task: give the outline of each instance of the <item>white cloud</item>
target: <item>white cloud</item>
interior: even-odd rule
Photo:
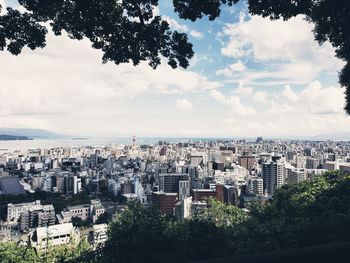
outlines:
[[[196,30],[191,30],[190,33],[190,35],[194,37],[199,39],[203,37],[203,34],[200,32]]]
[[[267,93],[263,91],[257,91],[254,95],[254,97],[253,97],[256,102],[262,103],[266,103],[268,102],[267,99]]]
[[[176,107],[179,109],[189,111],[187,110],[192,110],[193,107],[191,103],[186,99],[178,99],[176,102]]]
[[[203,35],[202,33],[198,31],[193,29],[191,30],[185,25],[177,21],[177,20],[165,15],[166,16],[162,16],[164,20],[166,20],[169,24],[170,27],[175,30],[183,32],[188,33],[193,37],[199,39],[200,39],[204,36]]]
[[[6,12],[5,8],[6,10],[6,5],[5,0],[0,0],[0,5],[2,9],[1,8],[0,14],[2,14]]]
[[[258,16],[247,17],[241,16],[240,22],[233,24],[227,24],[224,28],[223,33],[229,40],[223,44],[221,51],[223,55],[237,59],[243,57],[250,57],[254,62],[262,65],[265,70],[247,70],[238,76],[228,74],[229,70],[222,72],[225,76],[243,80],[249,83],[260,84],[266,82],[266,84],[305,84],[317,79],[322,72],[326,72],[335,74],[342,66],[343,62],[334,57],[335,53],[333,48],[328,41],[320,47],[315,40],[312,32],[313,24],[306,22],[302,16],[294,17],[287,21],[279,20],[270,21],[272,20]]]
[[[236,73],[243,72],[245,69],[246,71],[246,66],[244,64],[241,60],[239,60],[235,63],[234,63],[223,69],[216,71],[216,75],[223,75],[227,77],[231,77],[235,75]]]
[[[242,105],[241,100],[239,96],[225,96],[220,92],[217,90],[211,90],[209,94],[213,98],[217,101],[224,104],[225,105],[229,106],[233,112],[233,113],[246,116],[247,115],[253,115],[255,114],[255,110],[253,108],[249,107],[246,105]]]
[[[160,109],[150,107],[143,98],[149,97],[150,104],[155,105],[152,101],[168,94],[195,94],[220,87],[222,83],[210,81],[202,75],[188,70],[178,69],[174,70],[164,63],[156,70],[151,69],[145,62],[136,67],[129,64],[116,65],[112,63],[102,64],[100,52],[91,48],[87,40],[79,41],[70,40],[66,36],[56,37],[49,35],[46,49],[31,51],[26,49],[18,56],[13,56],[6,52],[0,52],[0,122],[2,127],[24,127],[31,128],[36,127],[66,133],[73,130],[77,133],[90,134],[102,134],[120,132],[127,127],[132,130],[140,130],[140,127],[147,125],[144,121],[150,118],[154,118],[155,125],[160,125],[155,120],[160,117],[154,115],[149,117],[150,112],[156,112]],[[112,128],[111,119],[116,121]],[[135,123],[131,119],[139,120]]]
[[[190,63],[190,68],[197,66],[200,62],[204,61],[208,63],[211,63],[212,62],[212,58],[211,60],[207,55],[203,55],[193,54],[195,55],[191,58]]]
[[[242,82],[240,82],[238,88],[235,89],[234,92],[235,93],[238,95],[243,96],[249,96],[253,94],[253,88],[251,87],[244,86],[244,83]]]
[[[162,18],[168,22],[170,27],[174,29],[175,30],[181,31],[184,32],[188,32],[189,30],[189,28],[185,25],[181,24],[176,20],[170,17],[166,16],[162,16]]]
[[[327,87],[323,88],[320,82],[315,81],[311,83],[301,92],[299,94],[301,101],[304,106],[310,113],[317,114],[341,114],[341,115],[345,114],[343,109],[345,101],[344,98],[344,92],[342,88],[336,87]]]
[[[287,98],[287,99],[291,101],[295,101],[298,100],[299,96],[298,98],[297,92],[296,94],[289,85],[286,85],[282,93],[283,96]]]
[[[259,135],[266,136],[274,136],[278,137],[283,136],[313,136],[323,134],[346,133],[350,128],[350,117],[345,115],[343,108],[345,102],[343,89],[339,87],[323,87],[318,81],[314,81],[298,92],[287,86],[273,94],[269,94],[265,91],[259,90],[254,90],[252,95],[254,99],[253,101],[244,95],[239,96],[241,105],[250,108],[256,112],[254,114],[238,115],[232,116],[231,111],[231,106],[227,104],[230,110],[226,114],[226,118],[222,118],[222,125],[227,128],[226,132],[235,134],[237,136],[255,136]],[[218,94],[217,100],[225,100],[226,96],[222,94]],[[260,100],[264,104],[253,103]],[[211,93],[218,93],[216,90]]]

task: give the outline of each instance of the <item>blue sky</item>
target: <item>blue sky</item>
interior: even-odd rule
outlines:
[[[165,63],[156,70],[150,69],[145,63],[135,67],[128,65],[101,64],[101,52],[91,49],[89,41],[72,41],[65,36],[57,37],[49,35],[46,49],[32,51],[26,50],[17,58],[5,52],[0,52],[0,122],[2,127],[42,128],[65,134],[108,137],[138,136],[221,137],[254,137],[259,135],[271,137],[304,136],[347,132],[350,127],[350,122],[343,110],[344,99],[343,90],[337,85],[337,73],[344,63],[334,58],[334,49],[327,43],[320,47],[313,39],[312,30],[313,26],[304,21],[303,17],[297,17],[285,22],[249,16],[244,2],[224,9],[219,19],[209,22],[207,18],[193,22],[178,19],[177,15],[173,12],[172,1],[160,1],[159,13],[167,19],[171,27],[188,34],[196,54],[187,70],[169,68]],[[13,5],[15,1],[6,1],[6,5]]]

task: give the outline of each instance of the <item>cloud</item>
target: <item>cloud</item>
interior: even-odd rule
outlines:
[[[194,37],[199,39],[203,37],[203,34],[200,32],[196,30],[191,30],[190,33],[190,35]]]
[[[182,24],[179,22],[177,20],[165,15],[164,17],[163,15],[163,19],[167,21],[168,22],[170,27],[175,30],[183,32],[188,33],[193,37],[199,39],[203,38],[203,34],[200,32],[196,30],[190,30],[186,25]]]
[[[254,97],[253,97],[256,102],[262,103],[266,103],[268,102],[267,99],[267,93],[263,91],[257,91],[256,93],[255,91]]]
[[[1,7],[0,14],[2,14],[6,12],[6,5],[5,0],[0,0],[0,5]]]
[[[239,96],[241,107],[251,108],[255,114],[237,115],[232,115],[232,110],[230,104],[226,103],[229,109],[226,113],[226,117],[221,119],[222,127],[226,127],[226,133],[229,133],[246,137],[259,135],[272,137],[291,136],[312,136],[322,134],[328,134],[346,132],[350,127],[350,117],[345,114],[343,108],[345,102],[343,89],[339,87],[327,86],[322,86],[319,81],[313,81],[299,91],[298,92],[290,86],[283,87],[285,89],[278,90],[273,93],[269,93],[265,90],[257,89],[253,89],[251,96],[255,99],[253,100],[243,94]],[[228,97],[215,90],[210,92],[216,95],[217,101],[224,101]]]
[[[236,73],[243,72],[245,69],[246,71],[246,66],[244,64],[241,60],[239,60],[235,63],[234,63],[223,69],[216,71],[216,75],[222,75],[227,77],[231,77],[235,75]]]
[[[193,107],[191,103],[186,99],[178,99],[176,102],[176,106],[178,109],[185,110],[187,111],[192,110]]]
[[[235,94],[242,96],[249,96],[253,94],[253,88],[251,87],[244,86],[244,83],[242,82],[240,82],[238,88],[237,87],[234,91]]]
[[[343,108],[345,103],[344,94],[343,90],[338,87],[323,87],[319,81],[314,81],[307,86],[303,91],[298,94],[300,98],[302,103],[309,112],[315,114],[339,114],[344,115],[344,110]]]
[[[288,99],[288,100],[292,101],[296,101],[300,98],[299,97],[292,89],[289,85],[286,85],[283,90],[282,95]]]
[[[146,117],[160,109],[150,107],[145,98],[150,98],[148,102],[154,106],[153,99],[163,100],[162,96],[168,96],[165,94],[198,94],[222,86],[221,82],[209,81],[207,77],[193,71],[179,69],[173,70],[165,62],[156,70],[151,69],[145,62],[136,67],[129,64],[116,65],[112,63],[102,64],[100,51],[91,48],[89,41],[74,41],[65,36],[57,37],[49,35],[46,48],[33,51],[26,49],[18,56],[13,56],[7,52],[0,52],[0,114],[0,122],[3,127],[11,127],[42,128],[64,133],[72,131],[82,134],[101,134],[121,132],[126,127],[134,131],[144,124],[140,119],[154,118],[155,123],[158,116],[154,114],[150,117]],[[111,120],[117,120],[112,129]],[[133,123],[131,119],[138,119],[138,123]]]
[[[188,32],[189,30],[189,28],[185,25],[181,24],[176,20],[170,17],[165,15],[166,16],[162,16],[162,18],[168,22],[170,27],[174,29],[175,30],[181,31],[184,32]]]
[[[343,66],[343,62],[334,57],[335,54],[334,49],[328,41],[321,46],[315,41],[312,31],[314,25],[309,23],[300,15],[287,21],[279,20],[272,20],[256,16],[247,17],[241,15],[239,22],[234,24],[225,24],[222,35],[229,39],[224,42],[221,53],[225,56],[237,59],[244,57],[249,58],[255,63],[258,63],[263,70],[250,69],[245,71],[239,75],[230,74],[230,66],[219,72],[228,77],[234,77],[239,80],[245,80],[246,83],[263,84],[273,84],[278,85],[283,84],[306,84],[318,78],[320,74],[325,72],[335,74]]]
[[[232,111],[233,112],[239,115],[245,115],[243,116],[249,115],[253,115],[256,113],[254,109],[245,105],[242,105],[241,100],[239,96],[224,96],[220,91],[216,90],[211,90],[209,93],[212,98],[221,103],[230,107]]]

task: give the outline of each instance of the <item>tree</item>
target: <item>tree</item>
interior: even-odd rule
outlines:
[[[90,225],[90,222],[88,221],[84,221],[79,217],[75,216],[71,218],[71,221],[74,227],[77,227],[82,228],[86,227]]]
[[[159,0],[125,0],[121,1],[109,0],[55,0],[51,1],[39,0],[18,0],[19,4],[27,10],[22,13],[11,8],[7,8],[7,13],[0,16],[0,50],[6,49],[14,55],[20,54],[24,46],[34,49],[45,47],[48,28],[52,30],[55,35],[61,35],[62,31],[66,31],[71,39],[79,40],[86,38],[90,40],[93,48],[100,49],[103,53],[102,62],[112,61],[117,64],[131,62],[136,66],[142,61],[147,61],[151,67],[156,68],[161,62],[161,56],[168,59],[168,64],[175,69],[178,65],[185,68],[189,65],[188,61],[193,55],[192,44],[188,42],[187,35],[179,32],[170,30],[168,23],[154,12]]]
[[[77,259],[91,252],[91,247],[85,239],[78,244],[66,245],[58,246],[50,248],[48,255],[43,251],[35,251],[35,249],[29,246],[29,245],[11,242],[7,243],[0,243],[0,258],[2,263],[25,263],[29,262],[33,263],[58,262],[62,263],[69,262],[88,262],[86,261],[74,261]]]
[[[174,218],[160,215],[158,211],[152,207],[144,208],[138,203],[129,201],[126,210],[122,213],[117,215],[116,220],[110,223],[109,228],[108,239],[105,245],[97,253],[97,262],[177,262],[191,262],[195,260],[206,259],[226,255],[227,251],[231,251],[230,232],[213,224],[210,220],[200,220],[196,219],[192,220],[178,221]]]
[[[238,225],[247,220],[248,216],[246,212],[239,208],[232,205],[228,205],[221,202],[213,198],[207,199],[208,207],[203,210],[196,215],[197,220],[203,220],[214,224],[220,227],[232,227]]]

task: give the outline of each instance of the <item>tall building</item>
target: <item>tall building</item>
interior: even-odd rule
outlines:
[[[164,191],[166,193],[179,193],[179,181],[183,181],[188,179],[188,175],[187,174],[179,173],[162,173],[164,174],[159,174],[159,189],[160,191]]]
[[[74,175],[74,176],[69,175],[64,177],[64,193],[67,194],[77,194],[81,189],[81,179]]]
[[[224,185],[223,188],[223,197],[224,203],[229,204],[236,206],[240,205],[239,204],[239,201],[238,190],[235,186],[231,185]]]
[[[306,163],[305,168],[308,169],[318,169],[320,165],[320,160],[316,158],[308,157],[306,159]]]
[[[299,183],[306,180],[307,175],[305,170],[303,169],[297,169],[293,170],[288,178],[288,182],[291,183]]]
[[[277,161],[278,162],[263,163],[262,167],[262,171],[264,186],[264,191],[266,191],[270,196],[274,195],[275,191],[283,185],[285,181],[284,178],[284,172],[283,167],[284,169],[284,163]]]
[[[255,193],[257,195],[263,195],[263,179],[259,177],[252,177],[250,180],[250,188],[251,192]]]
[[[174,212],[175,217],[181,220],[183,219],[187,219],[191,217],[191,211],[192,201],[192,197],[187,197],[183,199],[176,204]]]
[[[187,197],[191,196],[190,195],[190,184],[188,180],[184,181],[179,181],[179,201],[181,201]]]
[[[256,161],[254,157],[253,156],[243,155],[239,158],[239,162],[240,166],[241,166],[247,169],[247,170],[251,170],[253,167]]]

